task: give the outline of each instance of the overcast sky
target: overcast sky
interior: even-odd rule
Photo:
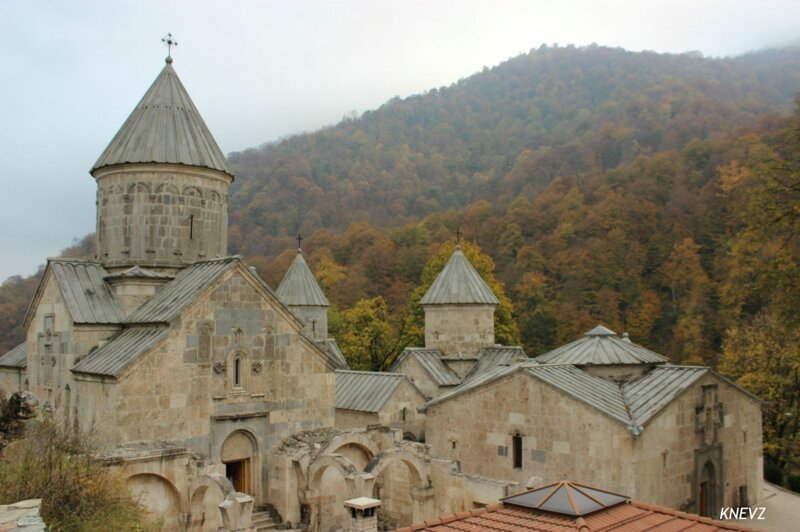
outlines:
[[[375,108],[394,96],[403,97],[449,84],[542,44],[597,44],[663,52],[699,51],[710,56],[736,55],[756,49],[799,42],[800,1],[673,0],[669,1],[470,0],[186,1],[113,0],[81,1],[1,0],[0,9],[0,139],[0,281],[13,274],[28,275],[76,238],[95,230],[94,182],[87,172],[163,66],[166,51],[159,39],[171,31],[180,45],[173,53],[175,68],[225,154],[337,122],[345,115]]]

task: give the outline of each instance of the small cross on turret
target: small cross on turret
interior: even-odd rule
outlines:
[[[301,248],[301,244],[304,239],[300,233],[299,232],[297,238],[298,246],[298,250],[302,249]]]
[[[167,62],[170,63],[172,62],[171,53],[171,47],[177,47],[178,43],[173,37],[171,33],[169,33],[165,36],[161,40],[168,49],[168,53]]]

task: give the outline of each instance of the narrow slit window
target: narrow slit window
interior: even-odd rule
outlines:
[[[234,360],[234,364],[233,381],[234,387],[241,387],[241,358],[236,356]]]
[[[193,238],[194,215],[192,213],[189,218],[189,237],[191,241]]]
[[[513,445],[513,468],[518,469],[522,468],[522,436],[518,434],[515,434],[512,439]]]

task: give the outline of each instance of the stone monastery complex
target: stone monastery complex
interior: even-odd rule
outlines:
[[[130,488],[167,531],[264,529],[275,523],[312,530],[336,530],[375,510],[368,503],[356,512],[355,501],[380,500],[377,519],[384,526],[400,526],[495,505],[502,498],[567,479],[681,511],[717,517],[721,506],[754,505],[760,492],[762,464],[761,401],[706,367],[672,365],[663,357],[602,326],[549,353],[526,353],[519,347],[495,345],[494,312],[498,300],[458,247],[422,300],[425,316],[425,346],[406,348],[388,373],[352,371],[327,331],[327,299],[299,251],[281,284],[274,290],[237,256],[227,256],[228,190],[235,177],[167,57],[166,65],[90,171],[97,183],[96,256],[90,261],[50,258],[25,320],[26,341],[0,358],[0,387],[8,393],[27,389],[49,408],[58,422],[74,430],[94,430],[109,466],[122,469]]]

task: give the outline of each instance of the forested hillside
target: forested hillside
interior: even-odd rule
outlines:
[[[376,110],[314,133],[294,137],[230,156],[238,178],[233,189],[232,246],[245,255],[272,255],[286,248],[299,230],[308,235],[321,227],[340,232],[356,221],[367,220],[377,227],[394,226],[451,208],[460,208],[480,199],[489,199],[497,209],[504,207],[521,194],[531,199],[557,176],[591,175],[630,163],[640,156],[681,149],[692,139],[719,140],[754,126],[765,113],[789,113],[792,98],[800,86],[800,52],[796,49],[762,52],[731,59],[710,59],[694,55],[635,53],[606,48],[544,47],[446,87],[401,100],[395,99]]]
[[[800,91],[800,48],[765,51],[734,58],[713,59],[694,54],[633,53],[609,48],[542,47],[451,85],[405,99],[393,99],[375,111],[349,117],[337,125],[229,155],[237,176],[231,195],[231,252],[243,254],[274,288],[293,259],[296,233],[302,232],[304,253],[332,302],[331,329],[354,367],[382,369],[403,346],[421,342],[419,298],[451,250],[458,227],[468,255],[496,290],[506,291],[498,318],[499,341],[521,343],[532,357],[572,339],[600,322],[681,363],[708,364],[718,368],[770,401],[765,419],[769,457],[785,468],[798,450],[800,407],[800,267],[800,115],[792,98]],[[12,278],[0,288],[0,353],[23,339],[19,321],[32,294],[33,279]]]

